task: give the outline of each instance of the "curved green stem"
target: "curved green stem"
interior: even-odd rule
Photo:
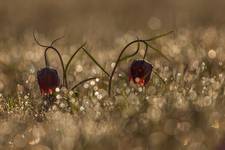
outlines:
[[[160,75],[154,70],[153,71],[153,72],[165,85],[166,83]]]
[[[154,47],[147,43],[146,43],[148,46],[149,47],[156,51],[164,58],[168,61],[171,62],[171,60],[163,54],[162,53],[160,50]]]
[[[139,51],[140,47],[140,43],[138,41],[138,46],[137,50],[133,53],[129,55],[125,56],[124,57],[119,60],[122,61],[123,61],[127,59],[136,55]]]
[[[33,37],[35,41],[39,46],[47,48],[48,47],[50,47],[45,45],[44,45],[40,43],[37,39],[35,35],[35,32],[33,30]]]
[[[143,59],[145,59],[145,58],[147,54],[148,47],[149,47],[158,52],[159,52],[159,54],[169,61],[170,61],[166,56],[161,53],[161,51],[156,48],[152,47],[151,45],[146,42],[149,41],[159,38],[163,36],[165,36],[173,32],[174,31],[170,31],[170,32],[154,37],[148,40],[135,40],[129,43],[124,47],[120,53],[115,65],[110,76],[108,88],[108,92],[109,96],[111,96],[111,92],[112,82],[113,76],[120,61],[125,59],[123,58],[121,59],[122,56],[126,49],[133,44],[139,42],[137,43],[141,42],[144,43],[146,47],[145,52]],[[129,56],[134,56],[133,54],[137,54],[137,53],[139,49],[138,47],[138,50],[134,51],[136,52],[131,55]]]
[[[148,49],[148,45],[149,44],[145,43],[145,54],[144,52],[143,60],[146,58]]]
[[[47,48],[48,46],[49,48],[49,46],[41,44],[37,39],[35,35],[35,32],[33,30],[33,36],[35,41],[39,46]],[[63,38],[64,38],[64,35],[56,39],[51,42],[50,46],[53,46],[54,43]]]
[[[53,46],[54,43],[59,40],[63,38],[64,36],[58,38],[52,41],[50,46],[47,46],[40,43],[37,39],[34,32],[33,30],[33,36],[35,41],[39,46],[47,48],[45,50],[44,57],[45,55],[45,64],[47,68],[49,66],[49,62],[47,58],[47,52],[50,48],[51,49],[56,52],[60,60],[63,71],[63,85],[64,85],[68,88],[67,82],[65,69],[62,57],[58,50],[54,47]]]
[[[135,43],[144,42],[145,44],[145,41],[141,40],[135,40],[129,43],[124,47],[120,53],[115,65],[110,76],[108,88],[108,93],[110,97],[111,95],[111,89],[113,76],[120,61],[123,54],[128,47]],[[138,48],[139,50],[139,45]]]
[[[89,52],[83,47],[82,48],[84,51],[91,59],[104,73],[108,76],[110,76],[108,72],[101,66]]]
[[[75,90],[74,89],[88,81],[97,79],[97,77],[92,77],[81,81],[72,87],[71,90]]]
[[[52,47],[54,43],[63,38],[64,38],[64,35],[52,41],[51,45]]]
[[[49,63],[47,57],[47,51],[51,49],[55,52],[56,52],[60,60],[61,65],[63,72],[63,85],[67,86],[65,87],[68,88],[67,81],[68,80],[64,77],[66,77],[65,73],[66,75],[65,70],[64,63],[61,55],[58,50],[54,47],[52,46],[50,46],[46,48],[45,51],[44,55],[45,57],[45,64],[47,68],[49,65]]]
[[[66,65],[65,70],[65,79],[67,79],[67,73],[69,66],[74,58],[81,49],[84,50],[84,51],[98,67],[108,76],[109,76],[109,74],[96,60],[96,59],[83,47],[87,44],[85,43],[81,45],[74,53],[70,58]]]
[[[152,41],[157,39],[168,35],[174,33],[174,31],[171,31],[164,33],[151,38],[144,41]]]
[[[76,54],[82,49],[82,47],[86,45],[86,43],[85,43],[81,45],[74,53],[70,58],[67,63],[65,69],[66,74],[67,73],[69,66],[71,63]]]
[[[82,48],[82,47],[86,45],[86,42],[80,46],[74,53],[70,58],[67,63],[65,69],[65,77],[66,83],[67,81],[67,73],[69,66],[76,55]],[[69,83],[67,83],[67,84],[68,84]]]

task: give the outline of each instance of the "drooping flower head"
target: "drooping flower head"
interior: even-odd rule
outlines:
[[[51,94],[54,92],[55,88],[59,86],[60,84],[60,80],[58,74],[56,70],[48,67],[46,67],[42,69],[37,72],[37,76],[39,87],[41,91],[41,93],[42,95]]]
[[[147,84],[149,82],[153,67],[151,64],[144,60],[134,60],[131,65],[130,67],[129,78],[130,82],[131,80],[136,84],[137,84],[141,86],[143,86]]]

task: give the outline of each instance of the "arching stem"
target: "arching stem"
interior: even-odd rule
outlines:
[[[125,60],[136,55],[139,51],[140,47],[140,43],[138,41],[138,46],[136,51],[133,53],[129,55],[125,56],[124,57],[120,59],[120,62]]]
[[[165,85],[166,83],[160,75],[154,70],[153,71],[153,72]]]
[[[45,45],[44,45],[40,43],[37,39],[35,35],[35,32],[33,30],[33,37],[35,41],[39,46],[47,48],[48,47],[50,47]]]
[[[35,41],[39,46],[47,48],[48,46],[49,48],[49,46],[41,44],[37,39],[35,35],[35,33],[33,30],[33,36]],[[50,46],[54,46],[52,45],[57,42],[59,40],[65,37],[64,36],[64,35],[56,39],[51,42]]]
[[[67,73],[67,69],[68,70],[70,63],[71,65],[71,63],[73,59],[76,55],[82,48],[83,47],[87,44],[85,43],[81,45],[74,53],[70,58],[67,63],[65,69]]]
[[[148,48],[148,44],[146,42],[145,45],[145,52],[143,58],[144,61],[147,55]]]
[[[45,63],[47,68],[49,65],[49,63],[47,57],[47,53],[49,49],[50,51],[50,49],[57,53],[58,56],[60,60],[61,65],[63,72],[63,87],[65,85],[66,88],[68,88],[67,79],[65,78],[66,76],[66,74],[63,60],[61,55],[58,50],[54,47],[52,46],[50,46],[46,48],[45,51],[44,55],[45,57]]]
[[[88,81],[97,79],[99,77],[92,77],[81,81],[72,87],[71,90],[73,90],[79,86],[85,83],[85,82],[89,82]]]
[[[156,36],[149,39],[143,41],[147,41],[148,43],[148,41],[152,41],[157,39],[168,35],[174,33],[174,31],[171,31],[164,33]]]
[[[97,61],[97,60],[83,47],[87,44],[85,43],[81,45],[73,54],[68,61],[65,68],[65,78],[67,81],[67,72],[69,68],[69,66],[74,58],[81,49],[85,52],[96,65],[108,76],[110,76],[109,74]],[[81,84],[90,80],[96,79],[96,77],[92,77],[94,78],[90,78],[82,81],[73,87],[72,90],[74,89]]]
[[[110,76],[108,88],[108,93],[110,97],[111,95],[111,89],[113,76],[120,61],[123,54],[128,47],[135,43],[144,42],[145,44],[145,41],[141,40],[135,40],[131,42],[126,45],[122,50],[119,55],[119,57],[118,57],[115,65]],[[138,45],[138,50],[135,51],[138,51],[139,50],[139,46]]]
[[[86,43],[85,43],[79,47],[70,58],[67,63],[65,69],[65,78],[64,76],[66,84],[68,85],[67,78],[67,73],[69,66],[71,63],[73,59],[76,55],[82,48]]]
[[[90,53],[83,47],[82,48],[84,51],[96,65],[108,76],[110,76],[108,72],[102,67]]]
[[[40,43],[37,39],[35,35],[35,33],[33,30],[33,36],[35,41],[39,46],[47,48],[45,50],[44,57],[45,55],[45,64],[47,68],[49,66],[49,62],[47,56],[47,52],[50,48],[51,49],[56,52],[60,60],[62,69],[63,71],[63,86],[65,85],[67,89],[68,87],[68,86],[67,82],[65,69],[62,57],[58,50],[54,47],[53,46],[54,43],[59,40],[63,38],[64,36],[58,38],[52,41],[50,46],[47,46]]]
[[[87,44],[85,43],[81,45],[74,53],[70,58],[67,63],[65,69],[65,79],[67,79],[67,72],[69,68],[69,66],[74,58],[80,50],[82,50],[86,53],[89,58],[90,56],[90,58],[103,72],[108,76],[110,76],[108,72],[100,65],[92,55],[88,52],[86,48],[83,47]]]
[[[64,35],[52,41],[51,46],[53,46],[53,44],[57,42],[59,40],[65,37],[64,36]]]
[[[133,44],[138,42],[138,43],[140,42],[145,44],[146,50],[145,48],[145,53],[143,58],[144,60],[147,54],[148,47],[149,47],[158,52],[159,52],[159,54],[169,61],[170,61],[166,56],[161,53],[161,51],[153,47],[149,44],[146,42],[154,40],[167,35],[173,33],[173,31],[170,31],[170,32],[157,36],[147,40],[135,40],[129,43],[124,47],[120,53],[115,65],[110,76],[108,88],[108,92],[109,96],[111,96],[111,92],[112,82],[113,76],[120,61],[125,59],[123,58],[121,59],[122,56],[126,49]],[[130,55],[131,57],[137,54],[139,50],[139,48],[131,55]],[[124,57],[127,58],[129,57]]]
[[[147,41],[145,43],[146,46],[145,53],[143,58],[144,60],[147,55],[148,47],[149,47],[156,51],[163,57],[167,60],[169,61],[171,60],[164,55],[162,53],[159,49],[155,48],[148,43],[146,43],[157,39],[168,35],[174,33],[174,31],[169,31],[169,32],[156,36],[149,39],[143,41]]]
[[[163,54],[162,53],[160,50],[152,46],[148,43],[146,41],[146,43],[148,46],[149,47],[154,50],[156,51],[164,58],[168,61],[171,62],[171,60]]]

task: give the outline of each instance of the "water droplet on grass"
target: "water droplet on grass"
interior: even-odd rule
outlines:
[[[80,111],[84,111],[85,109],[82,105],[80,108]]]
[[[91,80],[93,81],[90,81],[90,85],[93,86],[95,85],[95,81]]]
[[[86,89],[89,88],[89,84],[87,83],[85,83],[83,87]]]
[[[111,68],[114,68],[116,64],[114,61],[112,64],[111,62]]]
[[[83,67],[81,65],[77,65],[76,68],[76,72],[80,73],[81,72],[83,71]]]
[[[60,92],[60,88],[58,86],[55,90],[56,92]]]

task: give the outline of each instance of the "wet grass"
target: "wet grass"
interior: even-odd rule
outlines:
[[[4,65],[1,69],[0,82],[1,93],[0,98],[0,149],[40,149],[45,150],[52,149],[56,150],[67,149],[85,150],[108,149],[114,150],[118,149],[141,150],[163,150],[167,149],[176,150],[214,150],[220,142],[224,135],[225,112],[224,105],[224,86],[225,82],[224,65],[224,55],[223,51],[224,47],[222,40],[215,42],[211,37],[217,37],[217,39],[223,38],[223,33],[219,33],[214,29],[216,33],[201,29],[196,33],[192,33],[188,30],[182,30],[177,33],[175,37],[167,37],[157,40],[151,44],[161,48],[163,54],[170,58],[171,62],[169,62],[153,51],[149,52],[146,58],[153,64],[154,68],[165,81],[165,85],[156,75],[152,74],[150,83],[145,87],[140,87],[128,81],[128,69],[129,65],[135,58],[139,58],[143,56],[144,47],[142,46],[138,55],[121,63],[115,73],[112,84],[112,96],[108,97],[108,77],[97,67],[93,63],[84,53],[80,53],[69,69],[68,77],[68,84],[71,86],[88,77],[95,76],[99,78],[87,82],[73,90],[69,90],[64,87],[56,89],[55,93],[50,97],[42,97],[36,81],[36,73],[43,63],[42,55],[43,50],[37,46],[32,40],[25,41],[24,49],[19,56],[15,56],[16,47],[10,47],[8,53],[1,52],[0,58]],[[120,50],[110,49],[106,48],[103,55],[102,50],[91,50],[90,52],[97,58],[107,71],[111,71]],[[137,38],[129,34],[116,39],[118,49],[124,46],[126,42]],[[53,55],[48,58],[52,61],[52,65],[59,70],[61,77],[62,74],[58,63]],[[68,57],[74,50],[70,49],[63,54],[63,59],[68,59]],[[208,53],[212,48],[216,55]],[[6,57],[12,57],[9,61]],[[135,46],[131,50],[135,51]]]

